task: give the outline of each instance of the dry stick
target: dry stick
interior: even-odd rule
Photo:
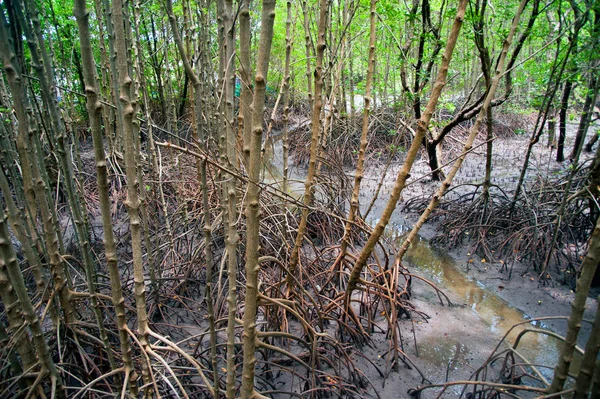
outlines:
[[[129,378],[128,384],[130,392],[134,396],[138,395],[137,378],[131,355],[131,347],[127,331],[127,318],[118,265],[117,253],[113,229],[106,158],[102,136],[101,121],[103,108],[99,101],[99,91],[96,73],[96,67],[93,55],[89,27],[89,14],[86,9],[86,0],[76,0],[74,6],[74,14],[76,18],[79,30],[80,44],[83,67],[84,81],[86,85],[87,101],[87,110],[90,121],[97,175],[96,179],[98,187],[98,192],[104,237],[107,267],[109,271],[111,286],[111,297],[117,318],[117,326],[121,348],[121,354],[123,361],[123,370]]]
[[[140,201],[138,192],[140,184],[138,179],[133,132],[133,123],[134,113],[133,102],[137,100],[132,97],[132,81],[129,75],[128,62],[123,15],[123,5],[121,0],[114,0],[112,11],[112,19],[115,29],[115,41],[116,59],[119,82],[119,88],[118,97],[122,105],[119,114],[121,122],[127,183],[127,198],[125,202],[129,215],[131,236],[134,279],[134,293],[136,308],[139,340],[143,351],[149,350],[148,334],[150,330],[146,305],[141,229],[141,223],[139,210],[140,206]],[[146,362],[142,362],[142,373],[145,385],[152,382],[151,371]]]
[[[520,357],[524,359],[523,355],[518,352],[517,349],[521,339],[528,333],[533,333],[545,335],[552,337],[564,343],[565,338],[559,334],[548,330],[533,328],[526,328],[520,332],[516,338],[514,343],[510,349],[514,353]],[[537,374],[540,381],[546,385],[546,387],[550,385],[546,379],[537,369],[534,365],[531,365],[532,370]],[[576,346],[575,349],[581,356],[584,352],[580,347]],[[545,366],[549,368],[551,366]]]
[[[249,399],[261,396],[254,389],[257,337],[256,319],[258,294],[259,250],[260,233],[259,229],[260,195],[260,187],[256,184],[250,183],[247,190],[246,211],[247,222],[246,243],[246,286],[245,309],[243,320],[243,359],[242,382],[240,395],[242,399]],[[255,182],[259,180],[261,161],[261,145],[263,129],[262,124],[266,87],[273,34],[273,27],[275,16],[275,0],[264,0],[262,9],[261,26],[255,81],[254,98],[252,105],[252,131],[249,164],[249,175],[251,180]]]
[[[440,166],[438,169],[444,168],[457,160],[457,159],[474,151],[480,147],[488,144],[489,141],[494,141],[499,137],[495,136],[485,141],[472,147],[468,150],[461,153],[447,162]],[[426,173],[406,184],[406,187],[410,186],[424,179],[428,176],[435,172],[437,169]]]
[[[444,388],[440,394],[436,398],[442,397],[440,396],[447,388],[451,386],[462,385],[482,385],[497,389],[500,391],[523,390],[521,391],[544,393],[544,388],[535,387],[523,385],[519,385],[496,383],[484,381],[453,381],[440,384],[431,384],[426,386],[420,387],[414,390],[410,390],[411,396],[419,397],[415,395],[417,395],[426,389],[437,388]],[[546,396],[537,396],[538,399],[545,397]],[[562,392],[563,393],[571,392],[573,390]]]
[[[194,367],[198,374],[206,385],[211,394],[213,393],[209,383],[210,382],[205,375],[201,365],[199,361],[186,352],[177,345],[166,338],[150,330],[149,335],[155,338],[166,345],[169,349],[171,351],[178,354],[187,360]],[[164,349],[164,348],[153,345],[153,349]]]
[[[389,200],[383,212],[379,221],[371,234],[352,269],[346,290],[346,301],[349,305],[352,294],[358,284],[362,271],[365,266],[367,261],[370,256],[389,221],[395,209],[401,193],[409,176],[409,173],[417,155],[422,141],[426,134],[431,117],[435,109],[442,90],[446,83],[447,74],[453,51],[457,41],[464,17],[467,1],[461,0],[459,4],[452,28],[448,38],[436,80],[428,103],[417,125],[416,133],[401,170],[398,175]]]
[[[390,151],[390,153],[382,174],[372,198],[367,208],[367,209],[362,217],[366,221],[375,203],[379,197],[379,194],[382,187],[387,174],[389,168],[392,163],[394,157],[394,153]]]
[[[364,174],[364,165],[366,148],[368,144],[367,136],[368,132],[370,107],[371,101],[371,94],[375,61],[376,23],[375,19],[376,11],[376,0],[371,0],[370,5],[370,28],[369,51],[368,67],[366,80],[362,126],[359,151],[356,171],[348,218],[349,222],[345,224],[345,229],[341,244],[339,259],[344,260],[349,243],[352,226],[351,222],[355,220],[358,212],[359,202],[360,187]]]
[[[271,134],[279,106],[283,96],[284,87],[285,83],[285,79],[282,79],[278,92],[278,96],[277,97],[269,118],[269,122],[266,130],[264,134],[265,136],[265,141],[264,145],[266,146],[268,141],[271,136]],[[263,153],[266,151],[263,147]]]
[[[72,399],[76,399],[81,396],[86,392],[93,386],[100,381],[101,381],[119,373],[124,372],[124,368],[118,368],[102,375],[91,381],[84,386],[80,388],[79,389],[77,393],[72,397]]]
[[[217,337],[215,327],[215,317],[213,305],[212,288],[212,269],[213,265],[212,236],[211,217],[208,199],[208,189],[206,171],[206,158],[199,160],[198,164],[200,185],[201,185],[203,206],[206,271],[206,290],[205,294],[208,308],[211,354],[211,361],[213,369],[213,389],[215,398],[219,398],[219,376],[217,364],[217,353],[216,349]],[[202,118],[201,81],[193,70],[184,49],[180,34],[177,28],[176,19],[173,13],[172,6],[172,1],[168,0],[166,4],[167,12],[170,20],[175,41],[184,65],[185,71],[194,87],[196,120],[195,125],[196,130],[195,134],[200,142],[204,142],[205,137],[202,128]]]
[[[323,78],[323,59],[326,46],[325,39],[327,28],[327,20],[329,4],[328,0],[320,0],[320,10],[318,30],[318,37],[315,74],[315,87],[311,123],[311,136],[310,155],[308,171],[305,182],[304,205],[310,206],[313,200],[316,165],[320,132],[320,117],[323,99],[322,100]],[[295,274],[299,259],[299,253],[304,241],[306,230],[309,212],[308,208],[303,208],[300,222],[297,229],[297,234],[292,252],[290,258],[289,270],[291,274]],[[286,276],[286,282],[290,288],[293,283],[291,276]]]
[[[75,178],[72,163],[67,152],[66,138],[67,132],[63,121],[60,116],[56,100],[54,78],[51,62],[45,49],[45,44],[38,24],[33,24],[36,29],[35,36],[26,20],[18,3],[15,6],[15,10],[24,30],[31,56],[34,69],[37,73],[44,102],[49,111],[51,131],[55,136],[58,156],[64,176],[63,183],[66,190],[70,213],[73,218],[77,242],[82,255],[84,268],[93,311],[97,325],[111,368],[116,368],[113,352],[104,323],[104,318],[96,294],[96,268],[89,240],[89,234],[79,196],[74,185]],[[28,11],[38,16],[34,2],[28,1]]]
[[[479,128],[490,107],[500,80],[503,74],[504,62],[509,48],[518,25],[521,14],[528,0],[521,0],[513,21],[510,32],[504,41],[501,54],[496,67],[496,72],[490,86],[482,107],[475,122],[471,128],[469,135],[462,151],[464,154],[457,159],[443,182],[433,196],[430,202],[407,237],[404,241],[396,257],[401,261],[406,252],[422,226],[428,218],[431,213],[438,205],[441,199],[452,182],[454,177],[460,168],[466,156],[466,152],[470,150],[475,139],[479,131]]]

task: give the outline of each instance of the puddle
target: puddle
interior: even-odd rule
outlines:
[[[489,326],[491,337],[496,343],[514,325],[527,320],[531,318],[490,291],[480,282],[464,274],[460,266],[450,256],[431,246],[427,240],[419,237],[413,243],[405,257],[409,267],[413,270],[426,276],[447,292],[451,292],[459,298],[459,302],[467,307]],[[552,366],[556,364],[560,350],[558,341],[554,338],[543,334],[527,333],[521,338],[518,349],[523,356],[532,363],[539,365]],[[421,345],[420,353],[433,363],[445,367],[450,360],[460,362],[461,351],[466,352],[466,347],[460,343],[460,337],[449,336],[437,338]],[[507,338],[508,343],[512,345],[519,333],[528,328],[534,327],[540,329],[546,327],[541,323],[535,322],[524,324],[515,328]],[[390,238],[398,244],[403,240],[405,229],[402,225],[397,228]],[[576,356],[571,371],[576,373],[579,369],[580,356]],[[547,379],[552,378],[552,369],[539,368]],[[430,300],[435,300],[433,295]]]

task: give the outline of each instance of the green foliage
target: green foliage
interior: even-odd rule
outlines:
[[[406,150],[404,146],[400,145],[389,144],[388,148],[391,153],[401,152],[405,152]]]
[[[440,107],[445,110],[446,110],[452,114],[456,110],[456,106],[453,102],[449,101],[441,101],[440,103]]]

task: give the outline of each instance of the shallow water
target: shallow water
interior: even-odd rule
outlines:
[[[527,315],[513,307],[485,287],[483,283],[466,275],[461,269],[468,265],[460,265],[449,255],[434,247],[425,239],[419,237],[413,243],[405,257],[408,266],[411,270],[428,278],[434,282],[447,293],[450,292],[459,298],[460,304],[467,307],[489,327],[490,337],[495,345],[514,325],[532,319]],[[553,337],[543,334],[529,332],[522,337],[517,349],[528,361],[534,364],[553,367],[556,363],[559,353],[559,342]],[[436,365],[445,366],[452,360],[459,365],[467,349],[458,333],[456,337],[444,336],[421,343],[420,354]],[[507,343],[513,345],[518,335],[527,328],[546,329],[542,322],[535,321],[515,327],[507,337]],[[399,225],[388,237],[397,244],[401,243],[405,234],[405,229]],[[552,378],[552,368],[539,367],[539,371],[548,379]],[[577,371],[579,367],[580,357],[576,356],[571,371]]]
[[[274,185],[279,191],[283,189],[283,151],[281,139],[274,141],[271,137],[264,144],[264,148],[263,165],[261,170],[262,180],[264,183]],[[304,192],[304,175],[298,175],[296,168],[290,164],[289,168],[288,185],[286,194],[290,195],[296,199],[300,199]]]

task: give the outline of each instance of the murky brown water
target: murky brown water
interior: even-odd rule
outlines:
[[[515,325],[531,318],[490,291],[480,282],[465,275],[453,258],[430,245],[428,241],[419,237],[412,245],[405,258],[409,265],[413,270],[426,276],[447,292],[453,293],[467,307],[489,326],[491,346],[497,342]],[[521,338],[518,348],[519,352],[528,360],[534,364],[553,367],[556,363],[559,353],[559,342],[554,338],[543,334],[527,333]],[[420,352],[430,361],[440,366],[446,366],[451,360],[457,363],[461,363],[468,346],[461,342],[461,337],[443,336],[437,339],[422,343]],[[513,345],[518,335],[527,328],[545,329],[542,322],[532,322],[516,326],[507,337],[507,343]],[[403,239],[404,233],[401,228],[393,232],[389,237],[399,244]],[[549,379],[552,375],[552,369],[540,367],[540,371]],[[576,356],[571,372],[577,371],[579,367],[580,357]]]

